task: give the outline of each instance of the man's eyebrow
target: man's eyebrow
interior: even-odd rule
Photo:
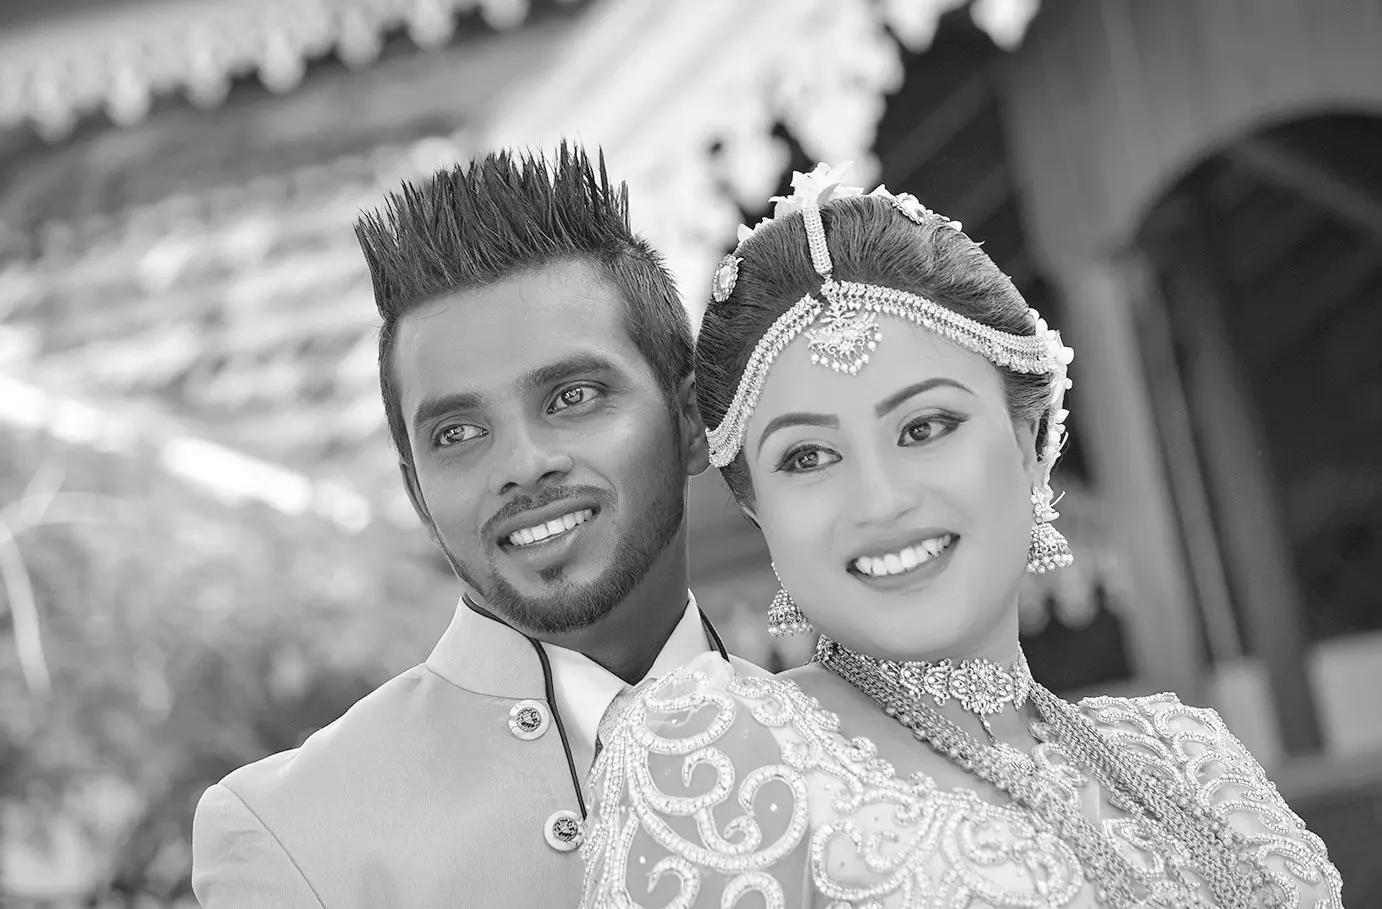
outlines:
[[[806,412],[788,412],[775,417],[768,423],[758,441],[757,449],[760,453],[766,439],[775,431],[792,426],[799,425],[818,426],[835,429],[839,427],[839,421],[834,415]]]
[[[440,395],[427,398],[420,402],[413,415],[413,427],[418,428],[447,413],[460,410],[478,409],[483,405],[484,399],[481,395],[467,392]]]
[[[528,389],[550,386],[579,376],[600,373],[618,372],[618,368],[609,360],[597,354],[579,354],[557,362],[536,368],[525,375],[520,382],[521,387]]]

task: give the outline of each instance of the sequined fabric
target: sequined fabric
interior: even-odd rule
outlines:
[[[839,720],[786,679],[737,677],[726,663],[708,655],[666,678],[640,686],[624,700],[592,777],[593,804],[582,852],[586,864],[583,907],[666,907],[710,909],[735,905],[840,909],[985,909],[1097,907],[1098,881],[1088,881],[1075,853],[1016,806],[991,804],[971,790],[941,790],[924,775],[901,779],[867,739],[843,737]],[[1341,908],[1341,883],[1321,841],[1292,813],[1258,765],[1213,711],[1188,707],[1169,695],[1135,699],[1094,698],[1079,705],[1100,729],[1156,774],[1178,777],[1247,837],[1273,877],[1282,883],[1299,909]],[[1042,741],[1031,757],[1058,797],[1080,803],[1149,883],[1165,876],[1178,857],[1159,854],[1152,838],[1067,757],[1058,742]],[[1201,906],[1215,905],[1201,886]]]

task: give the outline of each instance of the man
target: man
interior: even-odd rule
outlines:
[[[690,326],[671,277],[652,248],[630,231],[626,188],[565,144],[553,162],[501,152],[390,195],[385,209],[356,224],[383,322],[379,357],[383,398],[404,482],[417,513],[463,583],[465,594],[446,633],[426,662],[385,684],[298,748],[234,771],[202,797],[195,818],[193,887],[204,909],[574,906],[581,891],[580,841],[586,776],[595,755],[600,718],[622,689],[722,645],[688,593],[685,512],[687,479],[708,467],[707,444],[695,403]]]

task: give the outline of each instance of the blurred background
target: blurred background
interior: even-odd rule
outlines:
[[[1024,642],[1036,675],[1069,695],[1168,690],[1220,710],[1332,851],[1351,907],[1382,906],[1382,119],[1382,7],[1371,0],[341,0],[12,0],[0,5],[0,905],[51,908],[189,906],[190,815],[201,790],[238,765],[295,745],[386,678],[422,660],[447,624],[459,591],[407,506],[388,444],[375,367],[377,316],[350,224],[388,188],[498,144],[551,148],[562,135],[605,147],[611,173],[630,182],[636,225],[666,253],[697,320],[714,264],[797,168],[852,159],[851,183],[886,183],[961,221],[1076,349],[1070,447],[1056,480],[1077,566],[1031,583],[1023,598]],[[764,548],[713,474],[692,483],[692,542],[695,591],[734,651],[775,669],[802,661],[812,642],[768,638],[763,619],[775,586]]]

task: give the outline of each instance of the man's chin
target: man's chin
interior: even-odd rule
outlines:
[[[488,601],[493,611],[515,626],[532,634],[563,634],[582,630],[597,623],[616,607],[622,598],[603,589],[601,584],[574,584],[565,579],[558,583],[516,586],[504,581],[497,583]]]

